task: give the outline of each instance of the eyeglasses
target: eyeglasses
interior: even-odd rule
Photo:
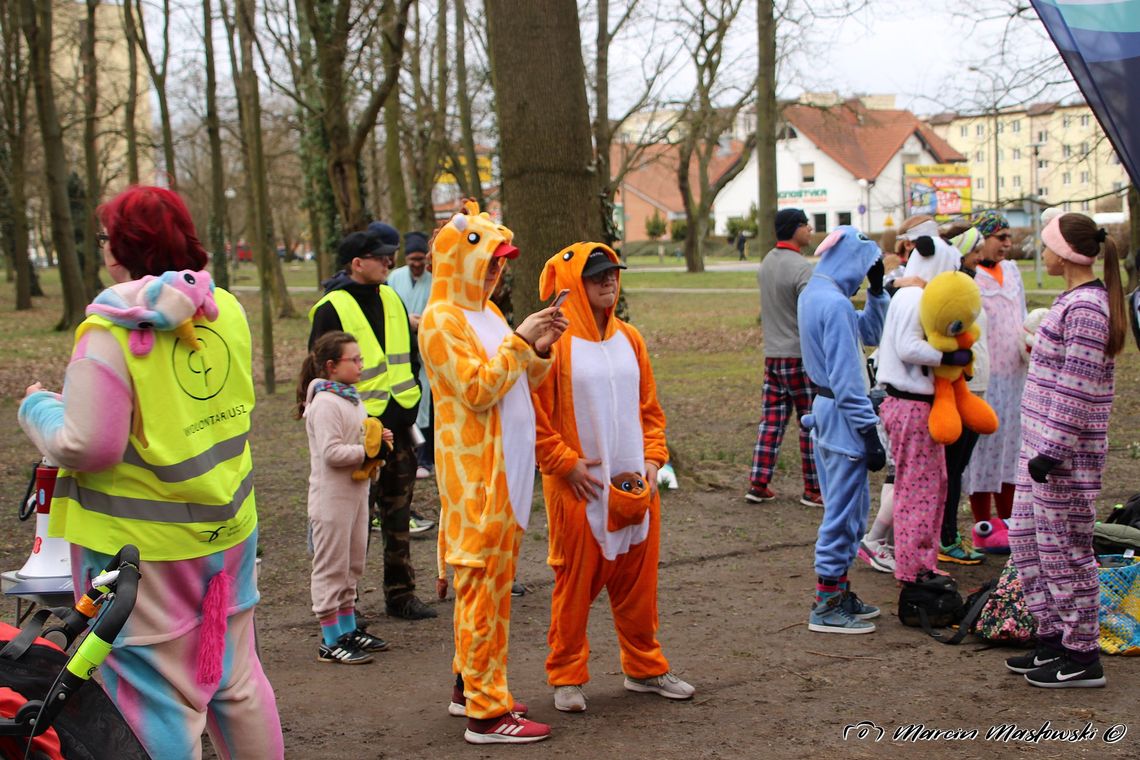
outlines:
[[[364,360],[362,356],[356,356],[354,357],[343,357],[339,359],[337,363],[344,362],[353,362],[358,366],[362,367],[364,363]]]
[[[615,267],[586,277],[586,279],[596,284],[601,284],[611,279],[617,280],[619,275],[619,269]]]

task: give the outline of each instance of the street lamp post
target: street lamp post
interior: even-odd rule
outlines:
[[[1038,190],[1037,184],[1038,178],[1038,165],[1039,151],[1044,143],[1034,142],[1029,145],[1032,150],[1031,185],[1028,205],[1030,209],[1033,231],[1034,266],[1036,282],[1039,289],[1043,286],[1043,277],[1041,263],[1040,225],[1041,223]]]
[[[236,189],[229,187],[223,192],[227,202],[224,213],[225,234],[229,248],[229,254],[235,269],[238,265],[238,261],[236,245],[232,237],[232,224],[230,216],[230,203],[236,198],[237,194]]]

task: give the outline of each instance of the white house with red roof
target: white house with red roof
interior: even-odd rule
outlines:
[[[852,224],[871,233],[900,224],[904,211],[904,165],[911,164],[961,163],[965,158],[909,111],[880,106],[893,104],[893,98],[842,99],[813,97],[783,106],[776,151],[778,206],[803,208],[817,231],[826,231],[843,224]],[[757,160],[754,154],[742,172],[725,187],[715,202],[715,232],[725,234],[729,218],[746,216],[758,200]]]

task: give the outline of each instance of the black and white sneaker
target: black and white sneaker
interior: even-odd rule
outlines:
[[[1005,662],[1007,668],[1014,673],[1025,674],[1054,663],[1063,656],[1063,652],[1044,646],[1038,646],[1033,652],[1008,658]]]
[[[390,648],[388,642],[378,637],[367,632],[365,626],[358,626],[352,633],[352,642],[360,649],[365,652],[377,652],[386,651]]]
[[[319,645],[317,661],[324,663],[334,663],[351,665],[364,664],[372,661],[374,657],[356,645],[353,640],[353,631],[341,636],[334,645],[330,646],[323,643]]]
[[[1106,680],[1099,660],[1087,665],[1077,663],[1067,656],[1062,656],[1052,663],[1027,673],[1024,678],[1030,685],[1047,688],[1092,688],[1106,686]]]

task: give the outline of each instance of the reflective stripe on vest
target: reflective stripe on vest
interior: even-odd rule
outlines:
[[[411,337],[405,309],[397,293],[385,284],[377,287],[384,313],[384,344],[390,352],[386,354],[355,298],[345,290],[338,290],[328,293],[313,306],[309,313],[311,323],[318,307],[328,301],[336,311],[343,330],[353,335],[360,347],[364,362],[361,379],[356,386],[368,414],[377,418],[383,413],[391,397],[402,407],[410,410],[419,403],[421,396],[419,385],[411,370]]]
[[[220,316],[213,322],[195,319],[194,330],[203,347],[195,351],[171,332],[157,331],[152,350],[142,357],[129,351],[129,331],[99,317],[89,317],[76,332],[77,341],[92,327],[105,328],[120,345],[134,391],[137,414],[122,461],[107,470],[86,474],[61,469],[53,500],[50,533],[99,552],[113,554],[125,543],[138,544],[143,560],[166,561],[199,557],[232,547],[249,537],[257,522],[248,434],[254,402],[249,326],[235,297],[220,289],[214,289]]]

